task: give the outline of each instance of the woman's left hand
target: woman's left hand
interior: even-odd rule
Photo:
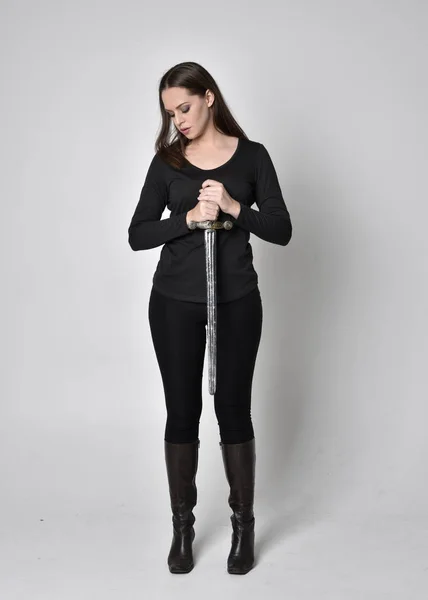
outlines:
[[[214,201],[225,214],[232,214],[228,211],[232,211],[235,206],[236,202],[229,194],[223,185],[223,184],[215,180],[207,179],[202,183],[202,187],[199,191],[200,193],[197,199],[200,200]]]

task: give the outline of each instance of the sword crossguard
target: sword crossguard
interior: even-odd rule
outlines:
[[[228,220],[224,221],[217,221],[207,220],[205,221],[199,221],[201,222],[194,221],[190,221],[188,227],[189,229],[193,230],[197,228],[204,229],[210,229],[214,230],[223,229],[230,230],[233,226],[233,222]]]

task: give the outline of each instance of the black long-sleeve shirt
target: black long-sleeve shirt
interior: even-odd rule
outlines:
[[[234,300],[243,297],[258,285],[258,275],[254,268],[252,248],[249,239],[251,233],[268,242],[284,246],[289,243],[293,231],[289,213],[284,201],[276,172],[269,154],[263,144],[241,137],[234,154],[226,163],[214,169],[201,169],[188,162],[180,169],[172,167],[155,154],[149,166],[139,199],[128,230],[129,244],[134,251],[154,248],[163,244],[158,264],[153,277],[153,287],[161,293],[175,299],[207,303],[204,234],[204,229],[189,230],[186,221],[186,213],[197,205],[199,190],[206,179],[213,179],[222,183],[231,197],[240,203],[241,209],[237,219],[220,211],[217,220],[231,220],[234,226],[229,230],[216,230],[217,296],[218,303]],[[160,219],[166,206],[171,212],[170,218]],[[250,208],[255,201],[259,211]]]

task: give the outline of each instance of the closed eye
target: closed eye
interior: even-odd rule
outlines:
[[[183,113],[187,113],[189,110],[189,108],[186,109],[181,111]],[[169,113],[168,114],[169,116],[173,118],[174,116],[173,114]]]

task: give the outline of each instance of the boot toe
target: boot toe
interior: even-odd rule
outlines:
[[[187,573],[191,571],[193,569],[194,565],[193,561],[185,560],[181,560],[169,564],[169,569],[171,573],[178,574]]]
[[[247,564],[249,563],[232,562],[228,562],[227,569],[228,573],[233,574],[245,574],[249,572],[253,567],[253,563]]]

